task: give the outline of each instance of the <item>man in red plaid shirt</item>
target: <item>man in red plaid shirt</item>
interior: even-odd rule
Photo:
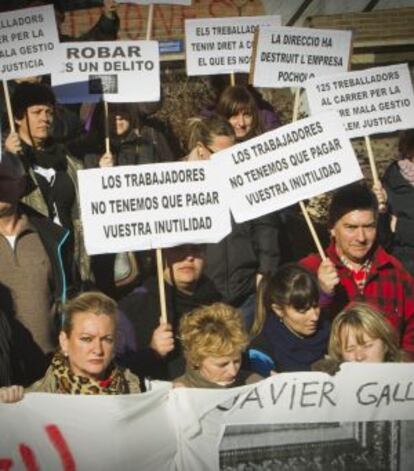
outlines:
[[[334,316],[350,302],[365,302],[377,307],[383,312],[399,334],[401,347],[414,361],[414,278],[406,271],[398,260],[386,252],[377,242],[378,202],[376,197],[367,186],[357,183],[341,188],[335,192],[329,210],[328,225],[332,239],[326,251],[326,259],[322,261],[319,255],[313,253],[301,260],[301,264],[317,274],[321,290],[321,303]]]

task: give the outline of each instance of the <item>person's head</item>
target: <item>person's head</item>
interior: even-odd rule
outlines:
[[[127,134],[131,129],[138,128],[139,114],[132,104],[122,103],[115,103],[109,105],[109,120],[111,127],[111,132],[116,136],[123,136]]]
[[[334,238],[337,251],[347,259],[355,263],[363,263],[366,259],[376,240],[377,229],[378,203],[377,199],[373,192],[365,184],[355,183],[341,188],[335,192],[332,198],[328,214],[328,226],[331,236]]]
[[[398,149],[399,153],[401,159],[406,159],[414,161],[414,129],[409,129],[401,132],[399,139]]]
[[[320,313],[319,302],[319,288],[318,283],[314,275],[305,268],[297,264],[287,264],[280,267],[273,276],[265,276],[262,281],[259,288],[255,321],[252,330],[252,335],[258,335],[263,327],[266,315],[276,315],[285,326],[295,334],[301,337],[305,337],[313,335],[317,331]]]
[[[49,136],[53,122],[54,111],[56,102],[54,94],[51,88],[47,85],[40,83],[23,82],[18,84],[15,89],[11,100],[13,112],[20,136],[27,144],[40,147]]]
[[[22,165],[18,156],[13,156],[5,154],[0,162],[0,217],[9,216],[15,213],[18,202],[24,194],[26,185],[26,178],[23,166]]]
[[[115,345],[117,325],[117,305],[112,299],[102,293],[96,292],[86,292],[76,296],[65,305],[62,329],[59,336],[59,341],[62,352],[68,359],[69,365],[73,373],[91,379],[104,379],[108,368],[113,358]]]
[[[194,310],[183,317],[180,323],[179,333],[184,353],[188,366],[199,371],[200,375],[210,382],[222,385],[230,385],[235,381],[241,365],[241,355],[248,343],[248,338],[241,313],[235,308],[222,303],[215,303],[209,306],[204,306]]]
[[[398,338],[393,328],[386,320],[384,314],[375,308],[367,304],[361,303],[355,303],[345,308],[342,312],[337,315],[332,324],[328,350],[329,356],[337,361],[380,362],[394,362],[401,361],[401,352],[398,346]]]
[[[205,160],[209,159],[211,155],[232,146],[235,142],[235,136],[233,128],[228,121],[220,117],[213,117],[209,118],[190,118],[188,127],[189,131],[188,147],[191,151],[196,149],[198,160]]]
[[[164,271],[164,277],[165,281],[179,290],[185,293],[192,293],[197,283],[201,276],[204,265],[205,257],[205,245],[185,244],[179,246],[171,247],[163,250],[165,266]]]
[[[221,94],[216,107],[217,114],[227,119],[233,128],[238,141],[243,141],[261,133],[261,129],[259,113],[257,104],[253,96],[245,86],[229,86]]]

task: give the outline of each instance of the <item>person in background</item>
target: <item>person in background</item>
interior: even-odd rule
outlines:
[[[277,222],[274,215],[266,216],[241,223],[236,223],[232,217],[232,231],[218,243],[206,245],[206,266],[205,273],[213,282],[218,290],[222,295],[225,302],[241,310],[248,330],[253,322],[256,290],[257,284],[263,274],[268,272],[273,273],[277,268],[280,256],[278,242],[279,233]],[[212,117],[208,118],[193,118],[190,123],[188,145],[190,152],[183,160],[207,160],[215,153],[230,147],[235,143],[235,133],[230,123],[221,117]]]
[[[385,192],[387,206],[386,207],[391,216],[391,225],[392,237],[390,250],[393,255],[400,260],[406,269],[414,276],[414,129],[410,129],[402,132],[399,140],[399,160],[392,162],[385,172],[382,181]]]
[[[312,365],[312,370],[326,372],[330,374],[337,373],[342,362],[369,362],[373,363],[388,362],[400,362],[404,360],[404,353],[400,350],[398,337],[394,329],[387,321],[383,313],[365,303],[352,303],[343,310],[333,321],[330,336],[327,356]]]
[[[305,371],[310,370],[313,363],[323,357],[326,353],[330,330],[330,324],[328,320],[321,317],[321,311],[319,305],[319,287],[316,277],[306,269],[297,264],[287,264],[280,267],[272,277],[265,276],[260,283],[257,299],[257,307],[255,320],[250,334],[252,338],[248,352],[248,357],[251,369],[265,376],[269,375],[271,371],[279,372],[294,371]]]
[[[180,320],[179,336],[182,346],[186,363],[185,374],[175,379],[173,385],[175,387],[206,388],[225,388],[239,386],[256,382],[262,379],[259,375],[241,370],[242,353],[248,345],[248,337],[241,314],[237,309],[222,303],[215,303],[209,306],[203,306],[188,313]]]
[[[414,278],[406,271],[398,260],[389,254],[377,243],[378,202],[376,196],[365,184],[355,183],[341,188],[334,193],[328,213],[328,224],[332,240],[326,251],[327,258],[323,262],[318,254],[312,254],[301,260],[301,264],[317,275],[322,293],[321,304],[330,310],[330,314],[333,318],[350,302],[366,302],[384,313],[388,322],[394,327],[399,334],[400,347],[409,355],[414,355]]]
[[[23,201],[29,206],[70,231],[70,242],[81,280],[85,283],[91,282],[90,263],[83,244],[77,186],[77,170],[82,169],[82,164],[68,153],[65,146],[54,141],[50,134],[54,117],[55,97],[50,87],[44,84],[23,82],[17,85],[11,99],[13,111],[17,127],[17,133],[11,133],[6,137],[4,145],[5,149],[4,154],[19,159],[22,163],[27,176],[27,187]]]
[[[127,340],[124,344],[124,348],[117,353],[118,360],[141,377],[149,377],[156,379],[171,380],[184,373],[184,361],[180,342],[177,338],[179,322],[183,315],[197,307],[204,305],[209,305],[222,299],[212,282],[203,273],[205,261],[205,246],[187,244],[169,248],[163,250],[165,291],[167,315],[167,323],[160,322],[161,310],[158,281],[156,276],[149,277],[143,284],[119,302],[119,308],[122,314],[124,325],[121,334],[126,340],[132,331],[134,335],[133,342]]]
[[[140,392],[140,380],[129,371],[122,368],[113,363],[117,331],[117,306],[115,302],[104,294],[96,292],[84,292],[68,302],[65,308],[65,316],[59,338],[60,349],[54,356],[45,376],[26,389],[25,392],[42,392],[64,394],[85,394],[89,395],[108,394],[127,394]],[[22,399],[24,393],[23,388],[15,387],[0,389],[0,402],[13,402]]]

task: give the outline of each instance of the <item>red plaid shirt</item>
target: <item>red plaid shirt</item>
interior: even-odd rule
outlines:
[[[414,278],[406,271],[398,260],[379,247],[375,251],[372,258],[372,262],[365,286],[362,292],[358,289],[351,272],[341,261],[336,252],[333,241],[325,252],[335,265],[340,279],[340,284],[336,287],[334,296],[322,304],[328,308],[332,315],[337,315],[349,302],[365,302],[373,305],[386,314],[388,320],[394,327],[399,334],[401,348],[414,356]],[[301,264],[316,274],[322,259],[316,254],[311,254],[300,261]]]

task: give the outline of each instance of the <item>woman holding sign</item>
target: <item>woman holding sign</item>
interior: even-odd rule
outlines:
[[[259,286],[256,317],[251,333],[253,339],[248,355],[250,361],[251,369],[267,376],[272,371],[282,372],[310,370],[312,363],[323,357],[326,352],[330,329],[330,325],[328,321],[322,318],[319,306],[319,298],[320,294],[317,280],[308,270],[296,264],[288,264],[283,266],[271,277],[264,277]]]
[[[119,367],[113,363],[118,322],[116,302],[103,294],[96,292],[85,292],[68,302],[66,306],[62,329],[59,335],[60,350],[53,356],[51,363],[44,377],[25,390],[28,392],[42,392],[66,394],[119,394],[140,393],[140,386],[138,378],[129,371]],[[0,401],[7,402],[14,402],[23,398],[23,388],[16,386],[0,389]]]

